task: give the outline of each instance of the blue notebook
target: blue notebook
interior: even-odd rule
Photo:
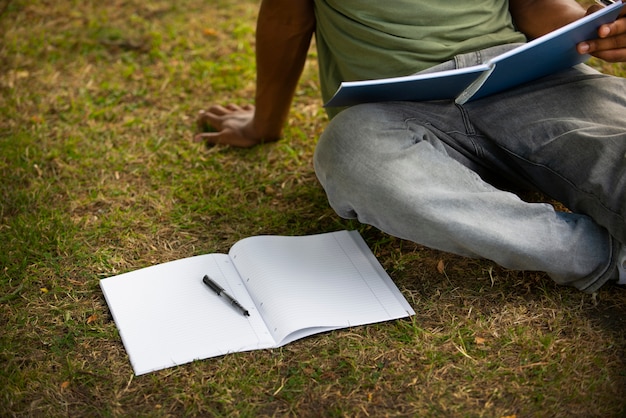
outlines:
[[[603,24],[614,21],[618,17],[623,3],[619,1],[583,18],[498,56],[481,65],[446,71],[374,80],[343,82],[335,94],[324,106],[329,107],[340,107],[369,102],[399,101],[453,100],[461,104],[497,93],[589,60],[589,55],[581,55],[576,50],[576,44],[585,40],[597,38],[597,28]]]

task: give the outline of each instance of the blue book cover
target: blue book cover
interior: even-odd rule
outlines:
[[[485,64],[454,70],[385,79],[350,82],[343,82],[336,93],[324,106],[329,107],[338,107],[355,105],[360,103],[390,101],[421,101],[453,99],[459,95],[483,73],[490,70],[490,66]]]
[[[589,55],[580,55],[576,49],[576,44],[582,41],[597,38],[597,30],[600,25],[614,21],[620,13],[623,2],[619,1],[613,4],[521,46],[498,56],[484,64],[460,69],[384,79],[347,82],[343,82],[335,94],[324,106],[329,107],[351,106],[359,103],[389,101],[408,101],[453,100],[460,104],[496,93],[570,67],[589,59]]]
[[[490,95],[568,68],[588,60],[591,56],[579,54],[576,49],[576,44],[586,40],[597,38],[597,28],[603,24],[615,21],[623,5],[619,1],[579,20],[489,60],[491,70],[486,72],[464,91],[455,101],[460,104]]]

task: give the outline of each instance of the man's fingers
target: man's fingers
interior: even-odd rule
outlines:
[[[206,113],[211,114],[218,116],[222,116],[227,114],[232,113],[233,110],[230,107],[230,105],[225,106],[219,105],[212,105],[208,110]]]
[[[603,25],[599,28],[598,32],[600,37],[604,38],[608,36],[615,36],[626,33],[626,18],[622,16],[613,22]]]
[[[244,113],[253,112],[255,108],[252,104],[248,104],[241,106],[234,104],[229,104],[225,106],[219,105],[213,105],[207,110],[201,110],[198,114],[196,122],[197,122],[198,130],[203,131],[212,126],[215,130],[221,130],[223,121],[230,116],[240,113]]]
[[[208,142],[209,140],[209,135],[214,135],[214,133],[213,133],[199,132],[201,133],[196,133],[193,138],[193,141],[199,143],[204,142]]]
[[[250,124],[254,115],[254,106],[249,104],[245,105],[228,104],[226,105],[214,105],[207,109],[199,112],[196,120],[198,131],[194,136],[194,141],[199,142],[203,142],[209,145],[227,145],[237,147],[250,147],[263,142],[263,140],[257,137],[251,129]]]
[[[198,113],[196,120],[196,123],[197,131],[201,132],[210,131],[212,127],[213,128],[211,124],[208,119],[206,111],[202,110]]]
[[[213,105],[208,109],[208,113],[211,113],[217,116],[222,116],[239,112],[244,111],[249,111],[254,110],[254,106],[249,104],[241,106],[236,104],[231,103],[224,106],[220,105]]]
[[[225,145],[242,148],[248,148],[259,144],[259,142],[252,139],[223,132],[205,132],[194,135],[194,142],[203,142],[210,147],[216,145]]]
[[[588,53],[607,62],[621,62],[626,60],[626,34],[614,36],[606,38],[592,40],[580,43],[577,48],[580,53]]]
[[[626,61],[626,50],[605,50],[607,51],[593,52],[592,55],[607,62],[612,63],[622,62]]]
[[[216,109],[213,107],[208,110],[209,111],[202,110],[199,112],[196,120],[198,130],[202,132],[205,131],[214,132],[222,129],[222,123],[224,116],[228,113],[223,109]]]
[[[202,110],[198,112],[197,121],[198,129],[202,131],[208,127],[212,127],[219,130],[224,116],[230,115],[233,111],[223,106],[218,105],[214,105],[207,110]]]

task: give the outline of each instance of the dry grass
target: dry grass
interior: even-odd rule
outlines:
[[[0,416],[520,416],[623,416],[626,412],[626,290],[603,288],[595,298],[555,286],[542,274],[505,271],[487,262],[455,257],[392,238],[366,227],[338,219],[329,208],[310,165],[315,142],[325,123],[317,89],[315,54],[312,50],[283,142],[251,150],[207,149],[191,142],[195,112],[211,102],[250,101],[254,87],[253,34],[257,1],[196,0],[139,2],[134,0],[87,1],[16,0],[0,2],[0,234]],[[202,253],[224,251],[241,237],[263,233],[296,235],[357,227],[418,313],[411,319],[344,330],[301,340],[280,349],[236,354],[191,364],[135,378],[97,283],[100,278],[161,262]],[[622,72],[619,66],[606,66],[605,71]]]

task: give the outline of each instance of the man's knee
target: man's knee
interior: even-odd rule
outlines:
[[[314,160],[315,172],[328,197],[330,204],[340,216],[347,218],[354,218],[355,214],[350,204],[352,195],[360,190],[367,167],[371,167],[370,160],[375,155],[371,151],[372,137],[377,136],[376,132],[378,125],[376,121],[376,114],[370,105],[360,105],[344,110],[331,121],[319,139],[315,152]]]
[[[373,130],[367,125],[374,124],[367,104],[346,109],[332,119],[320,137],[316,148],[314,158],[315,170],[322,184],[325,185],[330,174],[346,171],[356,157],[356,154],[364,147],[367,140],[367,136],[372,134]]]

